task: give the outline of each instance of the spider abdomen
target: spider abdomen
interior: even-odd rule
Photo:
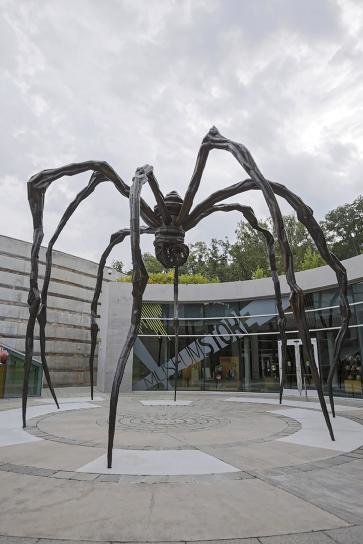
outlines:
[[[165,196],[164,201],[167,210],[170,215],[171,221],[168,225],[164,223],[156,230],[154,243],[155,251],[155,255],[159,262],[166,268],[172,268],[183,265],[186,261],[189,254],[189,250],[188,246],[184,244],[185,233],[182,227],[175,225],[175,220],[179,213],[183,203],[182,199],[176,191],[172,191]],[[159,213],[157,205],[154,209],[155,213]]]
[[[154,244],[155,250],[155,255],[159,262],[166,268],[172,268],[176,266],[182,266],[186,261],[189,255],[189,248],[184,242],[185,233],[181,228],[171,224],[172,225],[163,225],[156,230]]]

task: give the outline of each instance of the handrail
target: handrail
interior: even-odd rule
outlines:
[[[207,333],[203,334],[179,334],[179,337],[203,338],[210,337],[222,337],[220,338],[229,337],[236,337],[255,336],[276,335],[280,335],[279,331],[263,331],[261,332],[232,333],[218,334]],[[152,337],[161,338],[165,337],[172,338],[176,335],[172,334],[165,335],[149,334],[138,334],[138,337]],[[315,332],[337,330],[341,327],[327,327],[325,328],[317,328],[309,329],[309,332]],[[294,330],[286,330],[286,334],[293,334],[298,335],[300,331]],[[355,325],[350,325],[349,328],[354,328],[363,327],[363,324],[359,324]]]
[[[278,313],[273,313],[269,314],[259,314],[243,315],[241,316],[237,314],[220,316],[212,317],[187,317],[185,318],[179,317],[179,321],[193,321],[218,320],[231,318],[239,320],[240,319],[246,319],[264,317],[278,317]],[[305,313],[310,313],[314,312],[327,310],[332,309],[339,309],[340,307],[338,304],[333,306],[323,307],[319,308],[307,309]],[[141,320],[144,321],[156,320],[163,321],[173,321],[175,318],[159,317],[142,317]],[[350,303],[350,306],[354,306],[358,305],[363,304],[363,301],[359,301]],[[290,311],[286,311],[284,315],[291,315],[294,313]]]
[[[24,360],[25,358],[25,354],[21,352],[20,352],[12,347],[5,344],[0,340],[0,346],[10,353],[12,353]],[[32,362],[34,362],[36,367],[37,366],[42,367],[42,362],[35,358],[32,358]]]

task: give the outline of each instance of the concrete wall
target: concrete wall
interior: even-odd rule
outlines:
[[[101,344],[99,356],[98,377],[98,384],[102,391],[110,391],[117,360],[126,338],[130,322],[131,297],[132,285],[125,283],[115,283],[107,285],[103,292],[101,315]],[[274,298],[274,291],[271,278],[264,279],[212,284],[180,285],[179,292],[179,302],[191,303],[241,300],[253,300],[261,298]],[[314,269],[296,273],[296,279],[305,292],[314,291],[333,287],[337,285],[335,275],[328,265]],[[144,295],[144,302],[171,302],[173,298],[173,285],[147,285]],[[350,282],[355,282],[363,279],[363,254],[343,261]],[[121,391],[132,391],[132,353],[128,360],[123,381],[121,387]],[[289,295],[289,290],[285,276],[280,277],[282,295]]]
[[[93,295],[98,265],[93,262],[54,250],[53,255],[52,278],[50,283],[48,300],[47,355],[54,385],[83,385],[89,383],[88,370],[88,359],[90,348],[90,335],[89,331],[90,315],[90,305]],[[2,342],[24,353],[25,334],[28,316],[27,298],[29,285],[31,243],[26,242],[0,235],[0,338]],[[45,248],[41,248],[39,273],[41,286],[45,268]],[[116,278],[118,274],[114,270],[107,268],[104,275],[105,284]],[[34,356],[39,358],[40,352],[37,327],[34,348]]]
[[[112,383],[119,355],[127,336],[130,325],[130,318],[132,303],[131,288],[131,284],[115,282],[110,282],[104,286],[102,294],[102,304],[99,337],[100,335],[99,356],[99,363],[97,382],[98,388],[102,391],[107,392],[111,391]],[[121,391],[132,391],[132,361],[133,355],[131,351],[125,371],[121,386]]]

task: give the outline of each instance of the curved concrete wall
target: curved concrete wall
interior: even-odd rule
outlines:
[[[273,284],[271,278],[264,278],[262,279],[210,284],[180,285],[179,290],[179,296],[180,302],[205,302],[222,301],[245,300],[274,297],[274,293]],[[335,274],[331,268],[327,266],[296,273],[296,279],[301,288],[306,292],[329,288],[337,285]],[[173,285],[148,285],[145,291],[144,300],[150,302],[173,302]],[[363,254],[343,261],[350,282],[363,279]],[[285,276],[280,276],[281,289],[282,295],[289,295],[290,291]]]
[[[110,391],[116,363],[127,334],[129,328],[131,305],[132,300],[131,295],[132,288],[131,284],[115,282],[107,284],[103,291],[100,330],[101,343],[99,355],[98,378],[98,387],[103,391]],[[271,278],[264,279],[210,284],[180,285],[179,292],[180,302],[191,303],[205,302],[254,300],[264,298],[274,298],[273,284]],[[330,288],[337,285],[334,272],[327,266],[296,273],[296,279],[305,292],[314,291]],[[173,299],[173,285],[147,285],[144,296],[144,302],[170,303]],[[349,283],[363,280],[363,255],[342,261],[347,270]],[[123,381],[121,387],[121,391],[132,391],[132,352],[126,367]],[[289,295],[289,290],[285,276],[280,277],[282,295]]]
[[[49,290],[48,305],[47,347],[48,359],[54,385],[83,385],[89,383],[88,370],[88,357],[90,349],[90,305],[93,295],[98,265],[94,262],[54,250],[52,274]],[[28,316],[27,298],[29,285],[31,243],[26,242],[0,235],[0,338],[2,342],[19,351],[24,352],[25,333]],[[40,253],[39,282],[41,287],[45,266],[45,248],[42,247]],[[105,268],[104,282],[112,282],[118,275],[112,268]],[[37,328],[34,349],[34,357],[40,356]]]

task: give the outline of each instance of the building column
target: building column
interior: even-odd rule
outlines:
[[[258,382],[260,379],[259,362],[258,341],[258,337],[256,336],[251,336],[252,354],[252,381],[254,381]]]
[[[100,391],[105,392],[110,392],[112,387],[113,380],[118,359],[127,337],[130,326],[130,318],[132,305],[131,284],[121,284],[117,282],[111,282],[103,286],[102,296],[99,337],[100,341],[98,359],[98,365],[97,386]],[[132,386],[133,349],[132,349],[125,368],[124,374],[120,388],[120,392],[132,392]]]
[[[334,333],[330,331],[327,331],[327,340],[328,348],[329,364],[331,368],[333,363],[334,346],[335,340]],[[337,369],[334,374],[333,380],[333,384],[334,386],[338,386],[338,382]]]
[[[250,387],[251,383],[251,370],[250,349],[250,340],[248,336],[244,336],[246,337],[243,337],[243,350],[244,372],[244,380],[245,388],[247,389]]]

